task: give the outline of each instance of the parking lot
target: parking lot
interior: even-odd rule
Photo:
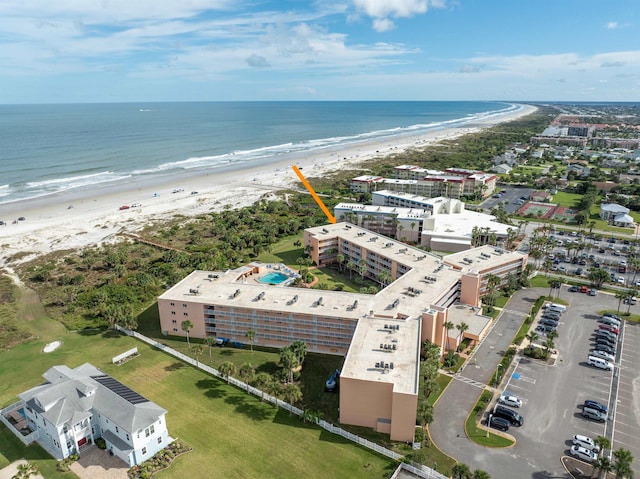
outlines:
[[[530,188],[496,187],[495,193],[482,203],[481,206],[487,212],[494,208],[499,204],[502,203],[506,212],[513,213],[522,206],[515,203],[521,197],[529,197],[534,190]],[[495,198],[496,195],[503,190],[505,191],[500,198]]]
[[[636,323],[625,323],[622,331],[623,339],[622,347],[619,353],[619,368],[616,372],[618,376],[617,387],[617,398],[613,405],[615,413],[615,423],[612,428],[613,442],[614,449],[623,448],[628,449],[635,459],[633,466],[636,477],[640,477],[640,418],[638,414],[640,410],[640,396],[639,392],[640,382],[638,367],[640,363],[640,326]]]
[[[640,382],[640,371],[635,367],[640,359],[640,327],[634,324],[623,329],[616,359],[614,372],[594,368],[587,365],[587,356],[593,345],[593,334],[599,325],[596,311],[607,308],[616,308],[618,302],[612,295],[600,294],[595,297],[577,293],[569,293],[564,286],[559,295],[563,299],[572,304],[562,316],[557,330],[559,335],[555,342],[559,355],[555,364],[551,365],[523,357],[518,360],[514,370],[504,390],[521,398],[524,404],[518,411],[525,419],[524,426],[508,429],[518,441],[513,451],[529,464],[562,478],[564,473],[549,458],[569,454],[573,434],[581,434],[594,438],[602,434],[613,439],[613,449],[626,448],[637,458],[633,465],[636,474],[640,474],[640,411],[638,394],[634,394],[634,383]],[[608,406],[611,413],[615,413],[615,422],[611,419],[604,423],[595,422],[582,417],[582,405],[586,399],[594,400]],[[541,333],[540,343],[545,339]]]
[[[626,239],[613,242],[608,238],[599,240],[579,237],[556,233],[552,235],[556,245],[552,249],[548,258],[553,262],[551,270],[560,274],[575,275],[587,278],[589,268],[600,267],[606,270],[616,278],[612,283],[629,286],[639,286],[640,275],[637,275],[629,264],[628,252],[632,247],[631,240]],[[567,244],[577,245],[582,242],[585,246],[583,250],[567,249]],[[626,271],[622,272],[620,266],[621,261]],[[617,281],[617,277],[622,277],[623,281]]]

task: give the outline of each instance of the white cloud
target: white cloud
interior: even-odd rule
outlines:
[[[390,18],[407,18],[426,13],[430,7],[442,8],[444,5],[444,0],[352,0],[357,11],[373,18],[372,26],[375,30],[381,32],[391,29],[394,25]]]
[[[619,23],[614,21],[609,21],[611,22],[606,23],[605,28],[608,29],[615,29],[619,28]]]
[[[374,19],[372,24],[374,29],[375,30],[379,32],[384,32],[393,29],[395,26],[393,22],[387,18],[379,19],[375,18],[377,19]]]

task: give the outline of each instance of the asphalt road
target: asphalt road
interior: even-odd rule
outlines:
[[[622,349],[620,368],[615,370],[620,380],[616,382],[612,373],[595,369],[586,365],[586,358],[591,347],[591,336],[598,325],[595,312],[604,308],[617,308],[617,301],[613,296],[603,294],[593,297],[578,293],[568,293],[565,286],[559,294],[572,305],[562,317],[556,346],[559,351],[559,359],[554,366],[524,358],[519,358],[504,387],[524,400],[520,413],[526,418],[523,428],[511,428],[509,432],[516,438],[518,444],[508,449],[489,449],[472,443],[465,435],[463,423],[481,391],[481,385],[488,383],[501,358],[534,300],[542,294],[548,294],[548,289],[530,289],[517,292],[512,298],[500,319],[474,354],[475,364],[473,358],[449,386],[435,406],[434,422],[428,426],[431,437],[435,444],[445,452],[471,467],[486,470],[493,477],[512,477],[553,478],[568,477],[558,459],[569,451],[571,435],[578,433],[594,437],[605,434],[614,439],[614,448],[625,447],[640,459],[640,429],[638,425],[640,410],[636,384],[640,383],[640,373],[632,366],[640,360],[640,325],[628,326]],[[607,404],[616,411],[615,422],[609,421],[606,425],[585,420],[581,415],[581,405],[585,399],[592,399]],[[640,461],[635,461],[634,468],[638,469]],[[620,387],[612,388],[618,382]]]

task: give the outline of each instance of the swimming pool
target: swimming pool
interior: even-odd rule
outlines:
[[[280,272],[272,271],[263,276],[258,279],[259,282],[264,283],[275,285],[280,284],[289,279],[289,276]]]

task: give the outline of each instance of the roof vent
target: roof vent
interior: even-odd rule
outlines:
[[[233,293],[232,297],[235,298],[239,295],[241,291],[239,290],[241,289],[235,289],[237,290]]]

